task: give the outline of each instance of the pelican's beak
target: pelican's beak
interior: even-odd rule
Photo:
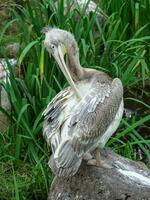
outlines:
[[[67,52],[65,46],[63,45],[59,45],[56,52],[53,55],[59,66],[65,77],[72,88],[74,92],[78,99],[81,99],[81,97],[75,84],[67,67],[64,59],[64,56],[66,53]]]

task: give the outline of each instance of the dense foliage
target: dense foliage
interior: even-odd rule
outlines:
[[[87,16],[84,11],[87,9],[70,11],[70,1],[67,1],[67,10],[64,14],[64,5],[62,0],[58,1],[58,5],[57,10],[53,0],[46,0],[32,1],[26,0],[23,5],[10,4],[9,11],[11,14],[11,20],[4,24],[0,33],[0,43],[2,43],[10,26],[15,26],[17,30],[17,37],[21,46],[18,58],[18,73],[16,73],[9,67],[10,72],[9,81],[5,83],[1,83],[8,93],[12,108],[12,112],[7,114],[11,121],[11,125],[7,131],[0,134],[0,183],[0,199],[46,199],[48,189],[53,177],[47,165],[47,162],[50,154],[45,141],[42,135],[42,125],[43,121],[42,112],[50,100],[63,88],[67,86],[65,79],[54,61],[45,50],[43,44],[44,35],[41,31],[44,26],[55,26],[70,31],[74,34],[79,45],[81,65],[90,67],[107,72],[112,77],[119,77],[123,82],[125,94],[125,106],[134,111],[130,118],[123,118],[116,134],[110,140],[108,144],[112,149],[122,155],[135,160],[142,160],[148,165],[150,165],[150,139],[148,134],[150,130],[149,125],[150,117],[148,101],[150,97],[149,88],[150,66],[150,38],[149,34],[150,30],[150,14],[150,2],[146,0],[137,1],[129,0],[115,0],[101,1],[101,7],[108,17],[106,19],[102,27],[96,17],[96,12]],[[4,48],[2,55],[7,59]]]

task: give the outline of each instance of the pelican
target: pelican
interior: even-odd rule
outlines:
[[[79,59],[79,49],[74,37],[70,32],[56,28],[45,28],[45,37],[44,44],[49,54],[53,56],[68,82],[70,86],[59,92],[49,104],[43,113],[44,117],[43,134],[46,139],[48,144],[51,145],[52,153],[49,163],[49,165],[57,176],[64,176],[66,177],[75,175],[80,166],[82,159],[85,159],[89,165],[104,166],[100,156],[100,149],[104,147],[106,143],[118,127],[123,113],[123,86],[119,78],[112,79],[104,72],[93,69],[81,67]],[[91,156],[91,152],[95,150],[96,154],[96,160]],[[64,57],[66,54],[68,58],[67,64]]]

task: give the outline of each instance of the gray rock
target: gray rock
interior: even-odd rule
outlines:
[[[10,112],[11,108],[11,107],[7,93],[4,88],[0,85],[0,105],[5,111]],[[4,83],[3,82],[9,81],[9,73],[7,63],[5,60],[6,59],[1,58],[3,59],[0,59],[0,83]],[[9,125],[9,121],[7,117],[4,113],[0,111],[0,131],[5,131]],[[18,62],[14,59],[9,59],[8,61],[14,69],[15,71],[15,67],[17,63]]]
[[[14,58],[15,56],[16,58],[19,52],[20,46],[20,44],[18,43],[15,43],[7,45],[6,50],[7,56],[12,58],[13,57]]]
[[[49,193],[48,200],[150,200],[150,172],[143,163],[139,162],[132,161],[128,159],[122,157],[108,149],[102,149],[101,152],[102,160],[106,163],[102,167],[88,166],[83,162],[79,171],[75,176],[68,178],[59,177],[55,177]]]

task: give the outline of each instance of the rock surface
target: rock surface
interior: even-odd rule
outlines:
[[[150,172],[143,163],[139,162],[132,161],[128,159],[122,157],[108,149],[105,149],[101,151],[102,160],[105,162],[105,167],[87,166],[85,162],[83,162],[78,173],[74,176],[69,178],[65,178],[55,177],[47,200],[150,200]]]
[[[11,108],[11,107],[7,93],[4,88],[1,84],[2,83],[3,83],[9,80],[9,72],[8,68],[7,63],[4,58],[0,58],[0,107],[2,107],[5,111],[10,112]],[[6,115],[0,111],[0,131],[5,131],[9,125],[10,122],[9,121]],[[13,68],[14,71],[15,69],[15,67],[17,63],[17,60],[15,59],[8,59],[8,61]]]
[[[16,58],[19,52],[20,46],[20,44],[18,43],[15,43],[7,45],[6,50],[7,57],[12,58]]]

